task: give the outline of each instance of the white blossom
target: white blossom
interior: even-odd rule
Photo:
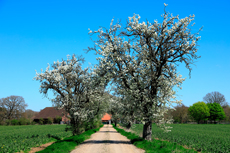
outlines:
[[[191,70],[192,59],[197,59],[198,57],[195,53],[197,52],[196,45],[200,37],[197,37],[198,33],[192,34],[188,27],[194,16],[190,16],[179,20],[179,15],[176,16],[170,15],[166,12],[162,15],[164,21],[160,23],[156,20],[151,24],[146,24],[145,22],[139,23],[140,16],[136,14],[128,18],[127,28],[122,30],[110,26],[109,32],[107,37],[103,39],[99,39],[97,52],[100,48],[100,54],[103,58],[98,58],[100,70],[107,73],[103,75],[106,79],[110,79],[113,84],[116,85],[113,89],[117,96],[123,97],[111,101],[115,107],[120,108],[119,112],[125,116],[126,120],[132,121],[137,120],[145,124],[153,120],[157,121],[157,125],[168,133],[170,127],[165,126],[165,123],[172,123],[172,120],[166,120],[163,116],[167,111],[166,106],[172,107],[172,103],[180,104],[182,102],[176,99],[176,89],[174,92],[174,87],[178,87],[178,89],[182,89],[181,85],[185,79],[180,74],[176,73],[177,62],[184,62],[189,70]],[[120,27],[120,24],[116,24],[116,27]],[[102,38],[102,33],[98,33]],[[164,3],[165,8],[168,5]],[[100,32],[103,29],[99,29]],[[160,66],[163,69],[159,69]]]

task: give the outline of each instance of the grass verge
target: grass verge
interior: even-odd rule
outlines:
[[[85,132],[79,135],[69,137],[62,139],[64,140],[59,140],[53,144],[49,146],[43,150],[41,151],[36,152],[38,153],[68,153],[74,149],[75,149],[75,147],[83,142],[87,139],[89,139],[92,134],[98,131],[99,131],[99,130],[103,125],[100,126],[100,127],[96,129],[92,129]]]
[[[168,141],[155,140],[155,139],[151,141],[144,140],[144,139],[140,137],[135,134],[130,132],[126,132],[125,130],[118,128],[113,125],[114,128],[120,133],[124,136],[125,136],[129,139],[130,139],[132,144],[133,144],[137,147],[145,150],[146,152],[147,153],[196,153],[198,152],[193,150],[187,149],[186,149],[182,146],[181,146],[176,143],[166,142]]]

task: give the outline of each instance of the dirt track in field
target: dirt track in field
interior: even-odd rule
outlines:
[[[145,151],[136,147],[133,145],[131,143],[125,136],[123,136],[115,130],[112,126],[113,125],[104,125],[99,131],[92,135],[91,134],[91,138],[87,140],[83,143],[75,148],[71,153],[144,153]]]

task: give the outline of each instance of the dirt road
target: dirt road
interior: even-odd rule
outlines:
[[[144,153],[145,151],[135,147],[135,146],[130,143],[129,139],[123,136],[115,130],[112,126],[113,125],[104,125],[98,132],[92,135],[91,134],[91,138],[87,140],[82,144],[76,147],[77,148],[70,153]]]

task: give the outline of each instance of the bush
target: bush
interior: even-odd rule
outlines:
[[[54,122],[60,124],[60,122],[62,119],[62,117],[60,116],[56,116],[54,120]]]
[[[101,124],[101,120],[93,119],[95,120],[93,120],[89,122],[84,122],[84,127],[85,131],[91,130],[92,129],[99,128],[102,123]]]
[[[5,121],[1,120],[0,123],[0,125],[5,125]]]
[[[28,119],[22,118],[19,120],[18,121],[18,125],[27,125],[28,121],[26,120]]]
[[[11,125],[19,125],[19,121],[15,119],[11,120]]]
[[[39,123],[41,125],[43,125],[44,121],[44,119],[42,118],[40,118]]]
[[[5,125],[11,125],[11,121],[7,119],[6,121],[5,119]]]
[[[47,123],[49,124],[53,124],[53,119],[50,117],[48,117],[48,119]]]

